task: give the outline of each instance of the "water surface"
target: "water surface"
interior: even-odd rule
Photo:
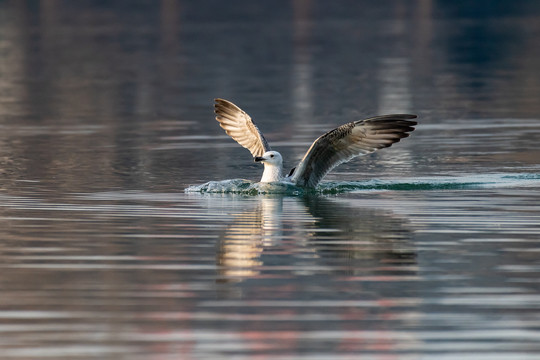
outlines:
[[[374,3],[305,1],[260,3],[242,1],[197,3],[165,0],[159,2],[45,1],[0,1],[0,349],[3,359],[388,359],[537,359],[540,355],[540,150],[540,73],[538,44],[540,7],[534,2],[477,2],[465,5],[427,1]],[[224,134],[213,117],[212,100],[216,97],[231,99],[251,114],[274,148],[284,155],[286,167],[293,167],[316,137],[342,123],[382,113],[417,113],[420,123],[413,135],[391,148],[338,167],[316,191],[251,191],[263,171],[247,152]],[[229,184],[238,178],[236,191],[184,191],[210,181]]]

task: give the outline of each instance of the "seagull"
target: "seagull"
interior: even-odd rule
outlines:
[[[280,153],[271,149],[266,139],[247,113],[228,100],[217,98],[214,106],[217,121],[229,136],[251,152],[255,162],[261,162],[264,166],[264,171],[260,182],[265,183],[286,181],[300,187],[314,188],[323,178],[330,171],[337,166],[359,156],[368,154],[382,148],[388,147],[406,137],[415,129],[416,121],[411,121],[418,116],[409,114],[395,114],[378,116],[362,120],[355,121],[339,126],[316,139],[296,167],[292,169],[287,176],[283,176],[283,159]]]

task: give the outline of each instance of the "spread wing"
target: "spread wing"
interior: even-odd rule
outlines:
[[[358,156],[367,154],[382,148],[388,147],[406,137],[413,131],[417,122],[409,120],[416,118],[416,115],[402,114],[393,114],[374,117],[345,124],[327,133],[316,139],[292,174],[291,180],[298,186],[315,187],[326,174],[338,165]]]
[[[215,106],[216,119],[229,136],[230,136],[242,146],[248,149],[254,157],[261,156],[266,152],[271,150],[265,138],[258,128],[253,122],[248,114],[231,102],[223,99],[215,99]]]

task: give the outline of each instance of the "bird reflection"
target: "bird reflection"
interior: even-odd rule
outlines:
[[[222,233],[218,244],[217,259],[220,282],[236,282],[251,278],[257,278],[272,270],[295,267],[300,271],[328,271],[351,275],[379,270],[384,267],[386,276],[396,271],[403,275],[403,266],[416,264],[416,253],[410,241],[412,232],[406,220],[387,210],[368,208],[360,208],[319,196],[307,196],[303,198],[285,198],[281,196],[261,198],[254,207],[234,215],[234,220]]]
[[[263,264],[260,258],[264,248],[269,247],[276,243],[282,237],[282,228],[281,219],[283,207],[282,198],[263,198],[255,209],[242,212],[236,216],[234,221],[226,230],[220,240],[217,256],[217,263],[221,266],[223,276],[236,278],[253,276],[259,274],[258,268]]]
[[[389,265],[408,265],[416,263],[416,253],[410,239],[412,232],[406,220],[387,210],[346,206],[324,198],[305,197],[304,203],[308,211],[316,220],[315,224],[316,230],[310,234],[311,240],[320,256],[328,260],[335,259],[339,262],[345,261],[350,273],[357,273],[357,265],[361,264],[364,269],[368,263],[374,266]]]

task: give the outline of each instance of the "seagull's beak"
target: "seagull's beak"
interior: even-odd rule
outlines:
[[[256,162],[260,162],[265,160],[265,158],[263,157],[254,157],[254,161]]]

